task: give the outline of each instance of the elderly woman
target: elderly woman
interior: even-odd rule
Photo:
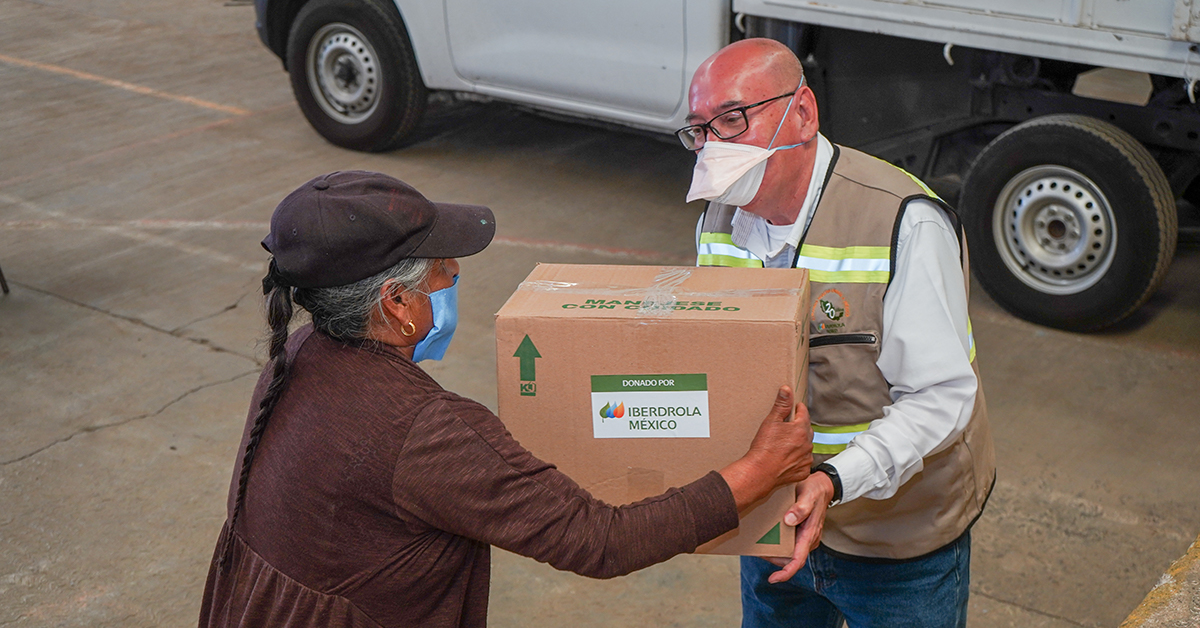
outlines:
[[[264,283],[270,332],[270,359],[255,390],[228,501],[228,517],[215,549],[203,598],[200,626],[214,626],[485,626],[492,544],[580,574],[602,578],[625,574],[690,550],[738,526],[738,513],[779,485],[804,479],[811,461],[811,433],[802,404],[791,422],[791,392],[784,387],[744,457],[685,486],[632,505],[616,507],[597,501],[554,467],[523,449],[486,407],[441,388],[416,362],[442,357],[457,322],[457,258],[480,252],[495,234],[494,218],[488,208],[431,202],[405,183],[377,173],[337,172],[310,180],[279,203],[263,246],[273,255]],[[308,311],[312,321],[289,335],[294,303]]]

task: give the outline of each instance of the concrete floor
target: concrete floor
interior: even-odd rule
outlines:
[[[648,138],[541,119],[497,106],[450,106],[435,111],[411,148],[370,156],[331,147],[312,132],[293,102],[286,74],[254,35],[252,7],[218,0],[0,0],[0,263],[13,291],[0,299],[0,626],[185,626],[194,624],[250,391],[261,364],[259,286],[266,257],[258,244],[274,204],[303,180],[334,169],[373,169],[405,179],[433,199],[490,205],[499,217],[499,235],[488,251],[462,262],[462,325],[446,361],[429,368],[447,387],[495,406],[492,315],[536,262],[687,264],[698,206],[683,204],[692,158],[676,146]],[[1200,532],[1200,419],[1200,247],[1182,248],[1161,292],[1126,325],[1104,334],[1085,336],[1047,330],[1013,319],[976,290],[971,300],[981,365],[997,438],[1001,479],[974,533],[971,627],[1116,626]],[[686,556],[613,582],[590,581],[496,551],[491,612],[492,626],[736,625],[739,615],[735,558]]]

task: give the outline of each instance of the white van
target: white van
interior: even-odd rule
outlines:
[[[731,40],[749,36],[773,37],[791,46],[803,61],[820,106],[822,131],[833,140],[875,154],[912,172],[959,206],[977,277],[999,304],[1030,321],[1067,329],[1094,331],[1132,314],[1157,288],[1174,253],[1178,229],[1177,198],[1200,202],[1200,110],[1195,103],[1200,62],[1200,0],[1075,0],[733,0],[255,0],[259,35],[284,62],[303,113],[318,132],[336,145],[370,152],[395,149],[418,127],[431,91],[521,104],[539,110],[665,133],[684,126],[689,78],[700,62]]]

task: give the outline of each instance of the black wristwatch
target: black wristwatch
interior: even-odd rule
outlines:
[[[843,493],[842,483],[839,475],[835,467],[827,463],[820,463],[811,469],[811,473],[822,472],[826,474],[830,479],[832,483],[834,491],[833,495],[827,507],[833,507],[841,502]]]

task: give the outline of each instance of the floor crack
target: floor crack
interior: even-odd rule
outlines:
[[[207,316],[182,326],[173,331],[161,328],[137,317],[115,313],[93,305],[67,297],[33,286],[19,282],[9,281],[9,285],[16,286],[41,294],[114,318],[128,322],[155,332],[197,344],[215,352],[228,354],[248,360],[256,364],[263,364],[252,355],[248,355],[216,345],[207,339],[190,337],[182,335],[181,331],[188,326],[196,322],[217,316],[236,307],[245,294],[238,298],[233,305],[227,307],[215,314]]]
[[[238,307],[242,300],[246,298],[250,293],[246,292],[236,298],[233,303],[213,313],[202,316],[187,322],[167,332],[173,336],[187,338],[182,334],[188,327],[217,317]]]
[[[203,384],[184,392],[155,411],[122,419],[109,423],[84,427],[66,436],[49,443],[33,451],[7,461],[0,461],[0,467],[26,460],[57,445],[67,442],[77,436],[127,424],[135,421],[157,417],[171,407],[186,398],[200,391],[216,386],[233,382],[250,375],[255,375],[259,373],[258,369],[243,372],[229,378]]]
[[[972,591],[972,595],[976,595],[996,602],[1015,607],[1028,612],[1068,623],[1074,626],[1078,626],[1082,628],[1087,628],[1087,625],[1065,617],[1020,604],[1013,601],[1007,600],[975,590],[977,591]]]

